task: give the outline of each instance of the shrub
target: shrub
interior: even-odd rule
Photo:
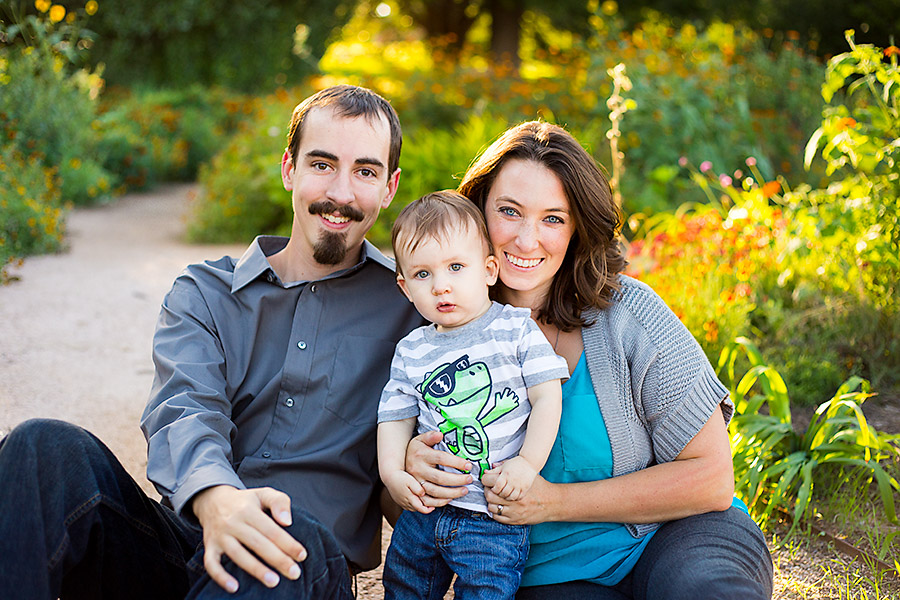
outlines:
[[[758,348],[744,338],[740,338],[724,350],[719,361],[719,375],[729,383],[736,413],[730,424],[737,492],[756,519],[764,525],[776,510],[784,510],[793,516],[792,533],[806,512],[814,492],[814,475],[816,470],[828,466],[840,466],[838,477],[848,478],[855,468],[876,485],[888,520],[897,524],[894,496],[900,491],[900,483],[886,471],[882,462],[900,456],[899,436],[880,434],[867,423],[860,405],[871,396],[869,382],[859,378],[852,378],[840,385],[830,400],[820,404],[806,430],[798,433],[792,427],[788,388],[776,370],[765,363]],[[739,380],[735,378],[734,363],[739,353],[746,353],[753,367]]]
[[[188,229],[189,240],[205,242],[222,242],[247,241],[257,234],[286,234],[290,232],[292,218],[291,195],[283,189],[280,172],[281,159],[285,148],[290,116],[295,104],[304,97],[300,92],[291,94],[282,90],[248,106],[249,114],[246,121],[210,163],[201,167],[198,177],[203,189],[194,202]]]
[[[80,58],[74,51],[83,39],[77,18],[70,22],[57,19],[58,15],[41,17],[30,15],[20,23],[0,27],[0,33],[9,43],[23,39],[23,43],[0,46],[0,106],[4,143],[29,156],[37,152],[44,166],[58,166],[62,198],[77,204],[89,204],[109,197],[109,184],[113,178],[102,166],[97,150],[97,136],[92,124],[96,114],[96,100],[103,83],[98,72],[73,68]]]
[[[57,175],[54,168],[44,166],[36,155],[24,156],[16,148],[0,146],[0,214],[4,215],[0,223],[0,283],[5,283],[7,278],[6,268],[15,261],[29,255],[57,251],[61,246],[65,229],[64,218],[65,210],[61,201]]]
[[[120,181],[130,188],[142,188],[161,181],[190,181],[196,178],[200,167],[221,150],[228,138],[252,110],[251,102],[243,96],[218,88],[207,89],[199,86],[193,86],[180,90],[162,90],[127,92],[118,90],[103,102],[102,113],[96,122],[100,140],[99,145],[106,167],[120,176]]]

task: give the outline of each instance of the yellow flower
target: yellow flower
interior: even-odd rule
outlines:
[[[66,9],[61,5],[52,5],[49,12],[49,17],[52,22],[57,23],[61,21],[65,18],[66,13]]]
[[[50,0],[35,0],[35,6],[37,10],[43,13],[47,12],[51,8],[51,4]]]
[[[98,3],[94,0],[89,0],[85,6],[85,12],[89,15],[93,15],[97,12],[98,8]]]

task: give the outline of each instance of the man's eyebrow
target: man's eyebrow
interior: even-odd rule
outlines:
[[[338,161],[338,157],[332,153],[321,150],[311,150],[305,154],[307,158],[321,158],[333,161]]]
[[[320,158],[336,162],[340,161],[338,157],[332,153],[322,150],[317,150],[313,149],[306,153],[307,158]],[[384,164],[379,158],[361,157],[353,161],[357,165],[366,165],[384,168]]]

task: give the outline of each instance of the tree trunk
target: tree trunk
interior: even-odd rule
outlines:
[[[467,0],[427,0],[423,2],[417,2],[413,0],[398,0],[398,5],[402,11],[410,15],[418,25],[424,28],[427,37],[432,40],[441,40],[451,53],[458,53],[464,42],[467,34],[475,19],[466,14]]]
[[[524,9],[519,1],[511,0],[489,0],[487,4],[492,18],[491,55],[496,64],[510,64],[517,72],[520,65],[519,50],[520,24]]]

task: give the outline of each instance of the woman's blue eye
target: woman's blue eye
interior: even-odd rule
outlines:
[[[514,209],[510,207],[502,207],[501,209],[500,207],[500,212],[506,215],[511,216],[516,216],[518,212]]]
[[[547,221],[551,223],[558,224],[563,224],[564,222],[563,220],[556,216],[552,215],[547,217]]]

